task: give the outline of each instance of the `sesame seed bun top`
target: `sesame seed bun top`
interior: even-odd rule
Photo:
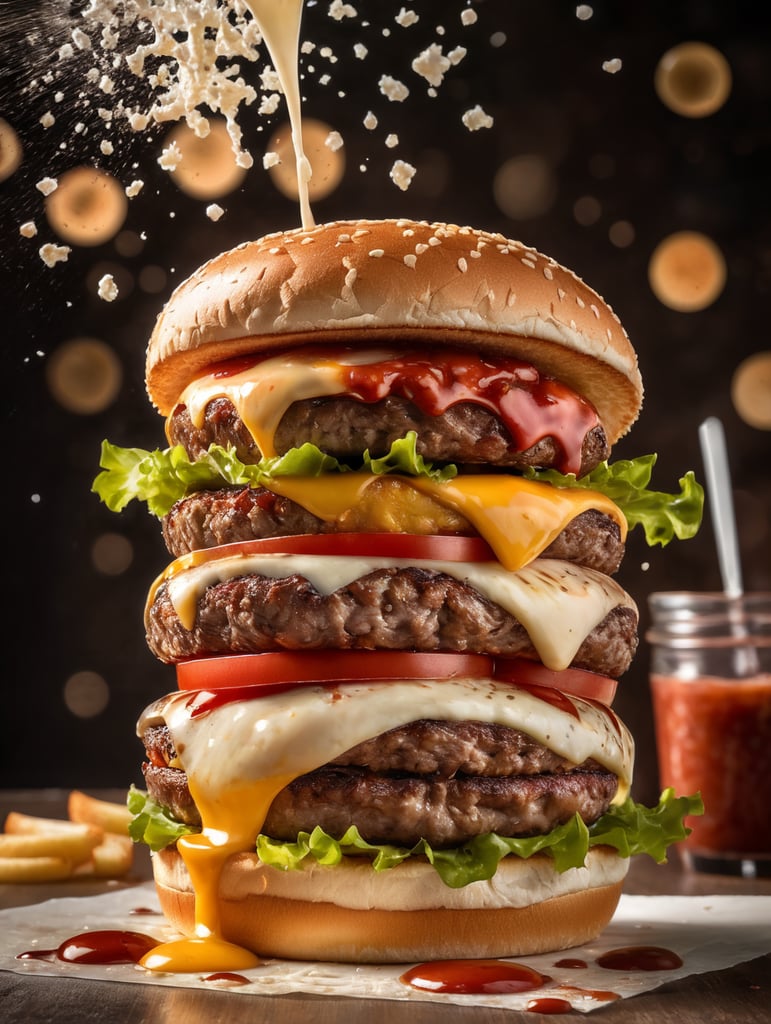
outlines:
[[[208,261],[175,290],[158,319],[147,350],[146,379],[149,398],[164,416],[170,413],[187,384],[213,364],[231,357],[336,341],[372,347],[393,341],[413,346],[446,346],[521,359],[570,386],[595,406],[611,444],[626,432],[639,414],[643,393],[636,355],[617,316],[601,298],[571,271],[526,245],[493,233],[455,225],[404,220],[356,220],[277,233],[241,245]]]

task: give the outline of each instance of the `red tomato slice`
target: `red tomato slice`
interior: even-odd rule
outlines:
[[[193,552],[183,558],[199,563],[232,555],[267,554],[279,553],[399,558],[404,559],[430,559],[473,562],[494,561],[496,557],[490,546],[479,536],[445,535],[422,535],[402,533],[330,533],[293,535],[238,542]]]
[[[496,658],[494,675],[496,679],[527,687],[552,688],[574,696],[597,701],[608,706],[612,704],[617,687],[617,680],[585,670],[569,668],[561,671],[549,669],[541,663],[523,658]]]
[[[177,664],[178,687],[182,690],[215,690],[247,687],[253,690],[290,687],[298,685],[364,681],[399,681],[405,679],[489,678],[522,686],[553,703],[547,691],[554,690],[611,706],[617,687],[617,680],[584,670],[570,669],[554,671],[537,662],[523,658],[493,658],[484,654],[387,651],[338,651],[325,649],[316,651],[286,651],[236,655],[226,655],[191,660]]]
[[[295,685],[363,681],[397,681],[409,679],[493,678],[493,658],[481,654],[386,651],[325,651],[288,651],[238,655],[226,655],[182,662],[177,665],[178,687],[182,690],[215,690],[224,688],[265,687],[281,684]]]

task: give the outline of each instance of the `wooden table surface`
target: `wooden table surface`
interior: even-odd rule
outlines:
[[[510,1024],[514,1017],[531,1024],[548,1019],[542,1013],[519,1013],[500,1009],[295,995],[250,998],[247,1007],[242,996],[220,991],[211,992],[146,985],[123,984],[19,975],[0,971],[0,1019],[6,1024],[36,1024],[49,1021],[58,1024],[104,1024],[111,1021],[133,1024],[242,1024],[244,1019],[289,1024],[311,1015],[315,1024],[483,1024]],[[610,1004],[589,1016],[606,1024],[771,1024],[771,954],[723,971],[692,976],[635,997]],[[683,872],[675,855],[667,865],[656,866],[648,857],[634,858],[625,891],[638,894],[712,895],[717,894],[771,894],[771,878],[747,878]],[[0,821],[10,809],[48,816],[66,817],[66,793],[48,790],[25,792],[0,791]],[[67,893],[59,886],[0,886],[0,908],[36,902]],[[136,872],[138,881],[149,877],[149,860],[139,857]],[[586,1015],[577,1012],[560,1016],[564,1020],[586,1019]],[[96,793],[109,799],[121,799],[122,794]]]

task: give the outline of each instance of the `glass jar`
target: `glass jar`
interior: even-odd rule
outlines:
[[[752,876],[771,874],[771,593],[751,593],[732,599],[721,593],[687,592],[662,592],[650,594],[651,627],[645,636],[650,645],[650,678],[661,786],[674,788],[679,796],[700,792],[706,809],[703,816],[689,818],[687,823],[693,832],[680,848],[686,864],[693,869]]]

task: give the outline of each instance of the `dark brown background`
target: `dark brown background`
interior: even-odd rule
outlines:
[[[616,446],[616,458],[658,451],[655,486],[668,491],[689,467],[703,477],[696,430],[705,416],[717,415],[725,422],[734,474],[746,587],[771,589],[771,480],[768,434],[743,424],[731,405],[730,375],[745,356],[769,348],[766,306],[771,284],[771,221],[768,196],[771,147],[771,51],[763,4],[725,2],[595,3],[591,21],[577,21],[573,2],[489,0],[475,4],[480,22],[460,33],[460,3],[416,2],[421,26],[384,38],[379,31],[403,5],[360,1],[355,6],[374,23],[370,31],[330,21],[319,7],[306,12],[306,34],[340,53],[331,89],[307,88],[306,112],[339,128],[346,141],[347,172],[339,190],[313,207],[317,221],[354,216],[402,216],[471,224],[521,238],[576,270],[615,306],[638,351],[647,393],[645,408],[631,435]],[[133,725],[144,704],[175,686],[172,670],[156,663],[145,647],[141,619],[148,584],[167,561],[157,523],[140,507],[114,517],[90,492],[103,436],[119,444],[152,447],[164,444],[162,426],[144,396],[143,360],[145,341],[169,289],[209,256],[240,241],[299,223],[298,207],[276,191],[260,164],[266,136],[254,134],[254,111],[243,118],[257,163],[240,190],[220,201],[228,213],[216,225],[156,167],[163,132],[144,139],[124,134],[115,158],[99,157],[97,131],[79,139],[72,126],[89,112],[57,110],[57,126],[44,134],[37,120],[52,105],[45,88],[29,86],[65,37],[71,5],[52,2],[0,5],[0,115],[12,122],[26,143],[21,171],[0,186],[3,388],[6,425],[3,466],[5,616],[0,747],[0,786],[126,786],[140,778],[141,749]],[[90,158],[127,183],[141,176],[146,189],[130,206],[125,229],[148,236],[140,254],[119,258],[113,244],[74,251],[67,264],[48,270],[36,256],[37,243],[21,242],[17,225],[30,217],[45,225],[35,181]],[[727,257],[728,277],[724,292],[709,309],[687,314],[666,309],[647,285],[647,262],[660,239],[681,228],[711,235]],[[124,387],[108,411],[88,417],[69,414],[51,399],[45,383],[46,361],[63,341],[79,334],[102,338],[114,348],[123,363]],[[712,43],[726,55],[733,71],[733,90],[724,108],[706,119],[685,119],[667,109],[653,91],[653,70],[665,50],[690,38]],[[635,531],[619,578],[641,605],[643,632],[651,590],[720,587],[709,516],[698,539],[650,551]],[[494,202],[490,182],[506,158],[534,152],[548,160],[558,186],[547,213],[517,222],[504,216]],[[638,738],[637,797],[655,798],[657,785],[647,680],[648,648],[642,640],[636,663],[622,683],[616,705]],[[470,52],[431,100],[407,60],[435,38],[433,27],[447,24],[447,48],[461,40]],[[114,264],[136,274],[147,264],[174,270],[162,294],[131,291],[110,305],[96,298],[87,281]],[[110,686],[107,710],[94,718],[76,719],[61,699],[65,680],[81,669],[98,672]],[[134,544],[134,563],[117,578],[97,574],[89,557],[92,542],[105,531],[119,531]],[[388,105],[376,88],[381,72],[405,78],[414,87],[409,103]],[[411,161],[419,171],[409,192],[398,192],[386,175],[395,155]],[[478,102],[495,117],[494,129],[470,134],[460,125],[460,114]],[[598,199],[602,215],[589,227],[576,223],[573,204],[584,195]],[[621,249],[609,240],[609,228],[619,220],[634,226],[634,243]],[[364,132],[360,121],[370,108],[382,118],[378,133]],[[350,59],[352,44],[362,37],[371,50],[366,63]],[[600,65],[614,56],[623,59],[623,70],[611,76]],[[400,134],[399,151],[382,146],[387,129]],[[37,48],[23,39],[29,27],[40,29]],[[502,47],[489,44],[495,31],[507,35]]]

